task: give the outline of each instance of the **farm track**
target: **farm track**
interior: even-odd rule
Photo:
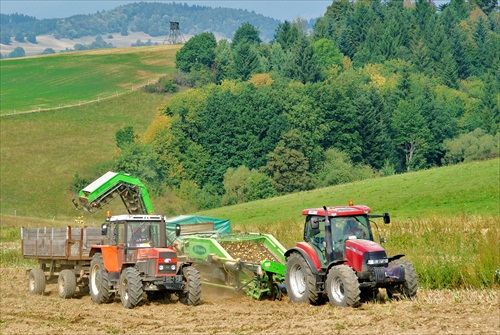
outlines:
[[[10,113],[0,114],[0,118],[4,117],[35,113],[44,112],[62,109],[80,106],[94,103],[103,101],[108,99],[115,98],[121,95],[125,94],[129,92],[129,90],[117,93],[104,97],[96,99],[81,101],[77,103],[63,105],[61,106],[45,108],[38,108],[30,110],[18,111]],[[138,89],[142,89],[140,88],[144,86],[139,86],[131,90]]]
[[[124,309],[118,299],[111,304],[99,305],[92,303],[89,295],[67,300],[59,299],[55,282],[48,283],[45,296],[32,296],[26,290],[26,270],[21,268],[0,268],[0,334],[9,334],[290,334],[314,334],[319,332],[333,334],[500,334],[500,290],[470,291],[421,291],[415,301],[364,303],[360,308],[334,308],[329,305],[317,306],[290,303],[286,297],[281,301],[256,301],[246,296],[226,291],[220,292],[204,287],[201,306],[185,306],[177,302],[149,303],[132,310]]]

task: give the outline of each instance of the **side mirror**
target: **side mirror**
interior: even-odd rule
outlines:
[[[179,237],[181,234],[181,227],[178,223],[177,225],[176,223],[175,232],[176,237]]]
[[[108,227],[106,223],[105,223],[101,225],[101,235],[106,236],[108,232]]]
[[[390,222],[390,217],[389,213],[385,212],[384,214],[383,212],[383,220],[385,224],[389,224]]]
[[[318,218],[311,218],[310,225],[311,225],[311,229],[319,229],[319,222]]]

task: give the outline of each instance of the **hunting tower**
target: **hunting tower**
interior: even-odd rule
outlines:
[[[180,30],[180,27],[179,22],[176,22],[170,21],[170,29],[169,34],[165,39],[163,43],[163,44],[167,43],[168,44],[180,44],[185,43],[185,40]]]

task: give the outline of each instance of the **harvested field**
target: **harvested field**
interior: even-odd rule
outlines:
[[[381,301],[362,304],[361,308],[335,308],[329,305],[317,306],[290,303],[286,297],[281,301],[256,301],[244,295],[204,287],[201,305],[194,307],[186,306],[176,302],[152,302],[131,310],[125,309],[118,300],[110,304],[98,305],[92,302],[89,295],[67,300],[59,298],[55,281],[47,285],[45,296],[29,295],[26,284],[26,269],[16,268],[0,268],[0,334],[9,334],[314,334],[318,333],[339,334],[500,334],[500,290],[421,291],[415,301]]]

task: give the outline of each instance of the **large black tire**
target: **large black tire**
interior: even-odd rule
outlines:
[[[64,299],[68,299],[73,297],[76,291],[76,279],[75,275],[73,271],[68,269],[65,269],[60,272],[58,279],[58,293],[60,297]]]
[[[353,269],[346,265],[339,265],[332,267],[328,273],[326,283],[327,292],[330,303],[334,306],[351,307],[357,307],[360,303],[360,291],[358,279]]]
[[[183,272],[185,283],[185,287],[184,292],[179,294],[179,299],[183,304],[191,306],[198,306],[201,302],[201,278],[200,274],[197,269],[191,266],[187,266],[183,268]]]
[[[404,268],[405,276],[405,282],[401,284],[397,284],[386,288],[387,294],[390,299],[411,299],[415,298],[418,290],[418,284],[417,275],[415,270],[413,266],[409,261],[401,259],[391,261],[388,266],[401,266]]]
[[[89,288],[92,301],[99,304],[102,303],[110,303],[113,299],[113,292],[111,292],[111,284],[109,278],[108,273],[104,266],[103,258],[101,253],[94,254],[90,265],[89,284]]]
[[[122,304],[125,308],[131,309],[142,304],[143,302],[143,286],[141,278],[139,271],[136,268],[130,267],[123,270],[120,277],[120,286],[119,291]]]
[[[30,271],[28,278],[28,289],[31,294],[38,294],[40,295],[44,293],[46,284],[46,279],[44,271],[40,268],[32,268]]]
[[[313,275],[311,270],[303,256],[296,252],[294,252],[287,258],[286,269],[286,285],[287,293],[291,301],[295,303],[310,303],[316,305],[320,303],[320,298],[316,284],[316,277]]]

